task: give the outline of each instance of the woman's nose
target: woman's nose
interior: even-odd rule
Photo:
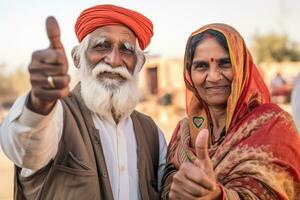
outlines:
[[[220,70],[220,69],[217,68],[217,67],[213,67],[209,69],[207,77],[207,81],[215,82],[221,80],[223,75],[222,74]]]

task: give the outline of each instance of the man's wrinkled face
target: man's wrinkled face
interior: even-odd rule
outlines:
[[[124,26],[112,25],[98,28],[87,36],[83,41],[79,48],[78,53],[80,58],[80,62],[82,95],[88,107],[99,114],[104,115],[111,112],[113,109],[116,114],[121,116],[129,113],[133,110],[139,99],[138,82],[138,73],[144,62],[144,56],[138,45],[136,38],[132,31]]]
[[[111,87],[115,87],[119,84],[121,84],[129,80],[133,74],[137,63],[136,44],[136,38],[134,34],[131,30],[124,26],[116,25],[111,25],[98,28],[90,34],[87,46],[85,52],[85,58],[90,70],[92,70],[93,74],[99,81],[107,86]]]
[[[135,50],[136,42],[136,38],[134,34],[131,30],[124,26],[114,25],[108,26],[100,27],[90,34],[90,38],[88,46],[86,52],[86,56],[87,60],[91,65],[92,68],[96,66],[100,62],[104,62],[114,68],[122,66],[125,66],[130,73],[133,74],[134,68],[136,64],[137,60]],[[110,74],[106,74],[114,78],[119,78]]]

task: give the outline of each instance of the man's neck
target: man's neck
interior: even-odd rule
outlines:
[[[116,109],[112,108],[111,112],[113,119],[117,125],[119,123],[121,116],[122,115],[117,115],[115,110]]]
[[[111,112],[105,114],[101,113],[102,114],[97,113],[97,116],[101,119],[108,121],[113,124],[117,125],[124,119],[125,119],[130,116],[131,113],[126,115],[117,115],[114,109],[112,109]]]

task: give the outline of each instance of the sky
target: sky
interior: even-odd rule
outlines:
[[[191,32],[192,32],[204,25],[210,23],[218,22],[230,24],[238,30],[245,39],[247,45],[250,45],[254,33],[258,32],[261,34],[272,32],[282,34],[286,34],[294,41],[300,43],[300,0],[210,0],[206,1],[200,0],[175,0],[171,1],[163,0],[109,0],[41,0],[0,0],[0,64],[5,64],[10,70],[19,67],[26,69],[30,61],[32,52],[39,49],[47,48],[49,43],[45,31],[45,19],[51,15],[56,17],[60,26],[61,32],[61,39],[69,56],[73,47],[78,44],[74,31],[74,25],[77,18],[81,11],[91,6],[98,4],[113,4],[129,8],[140,12],[152,20],[154,27],[154,34],[151,44],[146,50],[149,55],[158,55],[169,58],[176,57],[182,58],[184,53],[185,44]],[[69,63],[72,63],[70,55],[69,57]]]

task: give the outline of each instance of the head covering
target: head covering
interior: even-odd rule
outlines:
[[[257,106],[270,102],[270,96],[269,91],[264,82],[257,69],[241,35],[231,26],[224,24],[217,23],[215,24],[210,24],[203,27],[192,33],[187,43],[186,48],[184,62],[184,79],[187,87],[186,94],[186,108],[189,120],[191,135],[193,143],[199,131],[204,128],[208,128],[211,122],[211,118],[206,104],[200,97],[191,79],[191,73],[190,69],[191,65],[189,58],[189,50],[191,39],[196,35],[210,29],[221,32],[225,37],[228,44],[230,59],[231,59],[233,74],[233,78],[231,90],[231,94],[228,99],[227,104],[226,127],[227,132],[231,128],[231,124],[235,124],[239,119],[252,109]],[[195,119],[204,119],[204,124],[200,127],[195,126]]]
[[[153,35],[153,25],[151,21],[146,17],[138,12],[121,7],[113,5],[97,5],[92,7],[85,9],[79,16],[76,22],[75,27],[75,32],[79,42],[81,42],[84,38],[84,37],[98,28],[103,26],[112,25],[123,25],[127,27],[132,30],[138,39],[140,47],[143,50],[148,46]]]

